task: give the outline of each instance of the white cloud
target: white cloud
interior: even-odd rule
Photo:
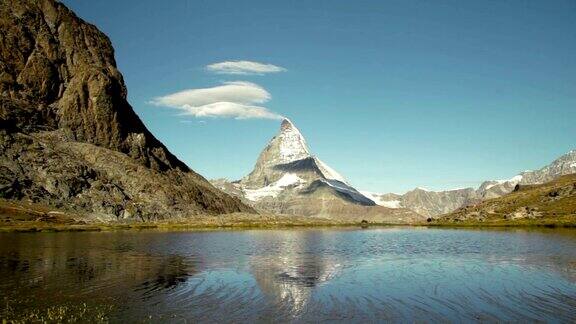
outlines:
[[[194,106],[200,106],[212,103],[226,101],[246,104],[257,103],[263,103],[269,100],[271,96],[265,89],[254,83],[239,81],[234,82],[225,82],[223,85],[210,88],[191,89],[178,92],[164,96],[155,98],[151,102],[155,104],[172,107],[180,107],[185,105]]]
[[[231,102],[217,102],[197,107],[193,106],[184,106],[185,111],[184,114],[188,115],[192,115],[196,117],[216,117],[242,119],[280,119],[283,117],[267,109],[266,107],[247,105]]]
[[[210,88],[190,89],[159,97],[154,98],[151,103],[158,106],[165,106],[175,108],[181,110],[183,114],[197,117],[201,117],[247,119],[281,119],[282,116],[259,105],[264,103],[272,99],[270,93],[258,85],[250,82],[237,81],[235,82],[227,82],[222,85]]]
[[[260,74],[283,72],[287,69],[272,64],[268,64],[250,61],[226,61],[224,62],[216,63],[206,66],[206,69],[210,72],[221,74],[248,75],[253,74],[262,75]]]

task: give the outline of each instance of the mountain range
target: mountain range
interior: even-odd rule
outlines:
[[[352,186],[348,182],[344,177],[317,157],[312,154],[304,137],[295,125],[288,119],[283,119],[278,134],[272,138],[260,154],[252,171],[240,180],[232,182],[222,179],[211,181],[217,188],[236,196],[257,209],[280,214],[311,216],[339,219],[354,219],[372,221],[398,223],[408,223],[422,220],[422,216],[407,209],[401,208],[391,208],[379,205]]]
[[[567,174],[542,183],[527,185],[520,184],[516,185],[512,192],[497,198],[488,199],[477,204],[463,207],[430,221],[444,223],[460,223],[464,222],[473,223],[502,223],[510,220],[532,224],[559,226],[566,224],[573,224],[573,220],[576,213],[576,174]]]
[[[488,199],[500,197],[512,192],[517,185],[529,185],[545,183],[567,174],[576,173],[576,151],[571,151],[539,170],[533,171],[525,171],[507,180],[486,180],[477,188],[466,188],[442,191],[430,191],[420,187],[402,194],[389,193],[381,194],[356,189],[341,175],[315,156],[311,154],[305,139],[301,133],[289,119],[283,119],[279,133],[269,142],[260,155],[252,172],[238,181],[230,182],[224,179],[212,180],[213,184],[224,191],[236,196],[258,209],[276,213],[341,217],[333,206],[336,202],[348,206],[347,212],[357,212],[352,206],[366,210],[380,210],[384,214],[392,213],[392,210],[402,211],[409,210],[424,217],[434,217],[452,212],[462,207],[477,204]],[[419,218],[411,216],[410,221]],[[386,209],[375,208],[377,205]]]
[[[540,169],[533,171],[525,171],[507,180],[491,180],[485,181],[477,188],[467,188],[443,191],[431,191],[421,188],[417,188],[402,195],[392,194],[379,194],[362,191],[368,197],[383,206],[408,208],[424,216],[431,217],[449,213],[461,207],[476,204],[484,200],[501,197],[513,191],[517,185],[529,185],[542,184],[558,178],[564,175],[576,173],[576,150],[572,150]]]

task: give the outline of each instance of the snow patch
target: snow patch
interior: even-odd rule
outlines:
[[[484,189],[484,190],[488,190],[498,184],[502,184],[499,182],[498,183],[487,185]]]
[[[520,183],[523,178],[523,175],[521,174],[519,175],[517,175],[509,179],[501,180],[492,180],[497,183],[487,185],[484,189],[485,191],[497,185],[500,185],[508,183],[509,184],[514,186],[519,183]]]
[[[574,163],[572,163],[570,164],[570,168],[576,168],[576,162]]]
[[[361,194],[367,197],[373,201],[378,205],[383,206],[389,208],[401,208],[401,202],[398,200],[394,200],[386,201],[382,199],[382,194],[370,192],[368,191],[360,191]]]
[[[348,184],[344,177],[337,172],[322,161],[318,158],[316,157],[314,158],[321,172],[325,178],[335,180]]]
[[[257,189],[244,189],[245,197],[249,200],[253,201],[257,201],[265,197],[276,197],[287,187],[300,185],[306,181],[292,173],[285,173],[280,179],[273,183],[265,187]]]
[[[285,119],[282,123],[281,130],[278,136],[279,146],[280,163],[287,163],[306,158],[310,156],[309,150],[306,141],[300,132],[289,119]]]
[[[523,179],[523,175],[519,175],[515,176],[507,181],[508,182],[514,183],[518,183]]]
[[[397,209],[397,208],[401,208],[401,202],[398,200],[393,200],[391,201],[381,201],[381,203],[377,203],[380,205],[385,207]]]
[[[353,188],[348,186],[344,183],[343,183],[338,180],[326,179],[328,180],[320,180],[323,182],[329,185],[329,186],[341,191],[344,191],[356,194],[359,194],[359,192]]]
[[[328,179],[324,180],[319,180],[331,187],[340,192],[346,193],[350,195],[353,199],[359,202],[373,201],[372,200],[361,193],[354,188],[338,180],[335,180]]]
[[[281,187],[285,187],[303,182],[305,181],[299,177],[295,174],[291,173],[286,173],[277,181],[276,181],[275,185]]]
[[[448,192],[453,191],[459,191],[469,189],[468,187],[461,187],[457,188],[445,190]]]

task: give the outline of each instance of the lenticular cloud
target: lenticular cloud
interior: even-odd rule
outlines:
[[[239,81],[233,82],[226,82],[219,86],[209,88],[189,89],[159,97],[153,99],[152,104],[159,106],[165,106],[181,110],[185,115],[189,115],[197,117],[229,118],[242,119],[280,119],[283,117],[260,105],[272,99],[270,93],[260,86],[251,82]]]
[[[226,61],[224,62],[216,63],[206,66],[206,70],[213,73],[221,74],[244,75],[249,75],[253,74],[260,75],[270,73],[286,72],[285,68],[271,64],[255,62],[251,61]]]

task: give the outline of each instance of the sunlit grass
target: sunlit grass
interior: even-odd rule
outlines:
[[[114,308],[111,304],[106,305],[100,304],[91,304],[84,302],[53,305],[32,305],[24,301],[17,301],[6,298],[0,308],[0,316],[2,324],[15,323],[106,323],[110,321],[109,317]]]

